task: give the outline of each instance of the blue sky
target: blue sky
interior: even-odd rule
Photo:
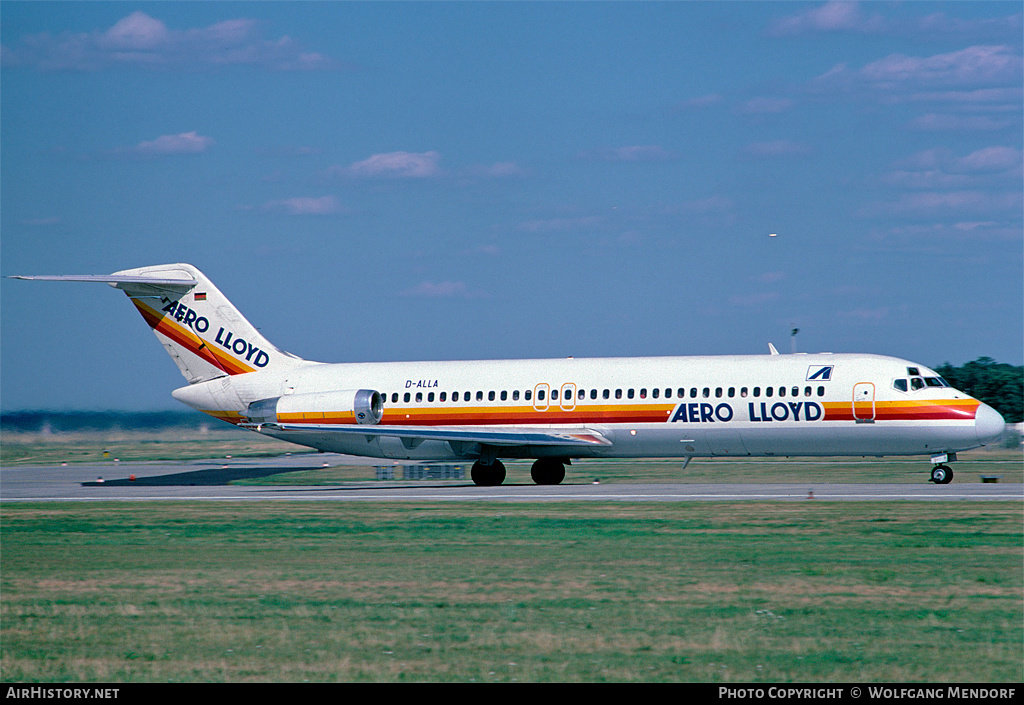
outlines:
[[[877,352],[935,365],[986,356],[1014,364],[1024,363],[1024,230],[1022,226],[1022,19],[1020,2],[906,3],[664,2],[582,3],[133,3],[4,2],[1,8],[2,96],[0,103],[0,274],[97,273],[180,260],[197,265],[278,346],[312,360],[338,361],[767,353],[768,341],[788,352],[793,327],[798,351]],[[35,408],[178,409],[169,394],[183,379],[124,295],[103,286],[4,280],[0,284],[0,404],[4,410]]]

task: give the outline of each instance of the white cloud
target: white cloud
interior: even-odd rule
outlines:
[[[881,34],[937,38],[954,38],[958,39],[986,37],[1020,37],[1022,15],[1018,13],[1002,17],[986,17],[965,19],[947,16],[944,12],[936,12],[922,17],[914,16],[906,17],[888,16],[876,11],[866,12],[862,3],[839,0],[834,0],[770,23],[766,31],[769,36],[782,37],[821,33],[852,32],[866,34]],[[872,10],[885,6],[880,3],[872,3]]]
[[[201,136],[196,131],[161,136],[151,141],[144,141],[138,144],[132,151],[136,154],[143,156],[160,156],[180,154],[198,154],[208,151],[214,144],[212,138]]]
[[[141,12],[137,11],[118,22],[106,32],[97,40],[97,44],[108,48],[114,51],[135,50],[153,50],[168,42],[171,34],[163,23]]]
[[[264,210],[284,213],[295,216],[318,216],[333,215],[343,211],[334,197],[329,195],[317,198],[311,197],[296,197],[288,199],[272,201],[264,205]]]
[[[927,113],[916,118],[908,124],[912,129],[929,132],[993,132],[1005,130],[1019,125],[1018,121],[1007,118],[1000,118],[983,115],[967,115],[944,113]]]
[[[1002,146],[991,146],[976,150],[962,157],[957,157],[951,150],[942,148],[923,150],[900,162],[898,166],[929,172],[938,172],[950,174],[981,174],[1004,173],[1020,179],[1024,156],[1024,152],[1016,147]]]
[[[387,153],[375,154],[365,160],[354,163],[347,167],[333,167],[327,170],[329,174],[350,176],[360,178],[405,178],[414,179],[435,177],[441,174],[439,167],[440,154],[435,151],[419,153],[398,151]]]
[[[305,50],[291,36],[269,41],[262,37],[260,23],[250,19],[232,19],[205,27],[177,30],[141,11],[136,11],[107,29],[84,33],[65,32],[55,35],[47,33],[25,36],[18,45],[3,47],[2,59],[4,66],[30,66],[42,70],[68,70],[95,71],[121,65],[152,67],[251,65],[278,70],[315,70],[336,68],[338,64],[325,55]]]
[[[875,89],[898,91],[921,90],[931,87],[947,92],[957,87],[977,88],[996,85],[1019,87],[1024,69],[1021,56],[1009,46],[973,46],[959,51],[922,57],[893,54],[868,64],[858,70],[851,70],[845,63],[835,66],[816,80],[819,86],[860,84]],[[983,94],[975,94],[976,99]]]
[[[1012,172],[1019,175],[1022,167],[1022,151],[1012,147],[994,146],[975,151],[959,160],[958,164],[963,170],[971,172]]]
[[[1021,193],[1017,192],[989,192],[973,189],[972,190],[926,191],[904,194],[894,201],[869,204],[862,210],[862,215],[870,216],[932,216],[939,213],[944,215],[955,214],[976,214],[991,215],[995,213],[1018,214],[1024,204]]]
[[[879,32],[886,28],[886,23],[880,14],[865,14],[857,2],[834,1],[773,22],[768,29],[768,34],[772,36],[786,36],[817,32],[853,31],[860,32]]]
[[[1022,67],[1022,58],[1007,46],[973,46],[959,51],[926,57],[916,57],[894,54],[866,65],[860,72],[860,76],[866,81],[883,86],[893,86],[911,84],[939,85],[943,86],[1003,83],[1020,79]]]

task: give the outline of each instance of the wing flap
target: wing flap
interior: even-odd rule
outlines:
[[[428,428],[416,426],[390,426],[270,423],[255,425],[242,425],[257,430],[267,429],[276,433],[302,432],[329,433],[383,437],[394,437],[410,441],[435,440],[482,444],[493,446],[570,446],[581,447],[608,446],[613,443],[598,431],[583,427],[570,427],[563,429],[524,429],[512,427],[451,427]]]

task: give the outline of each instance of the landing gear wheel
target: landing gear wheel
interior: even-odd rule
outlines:
[[[539,485],[556,485],[561,483],[565,476],[565,468],[563,463],[557,459],[549,458],[541,458],[534,462],[531,469],[531,476],[535,483]]]
[[[477,460],[471,468],[471,477],[474,483],[478,486],[496,486],[502,484],[506,476],[506,471],[504,466],[499,460],[494,460],[490,463],[486,465],[483,461]]]
[[[930,481],[936,484],[949,484],[953,477],[953,471],[947,466],[943,465],[939,465],[932,469]]]

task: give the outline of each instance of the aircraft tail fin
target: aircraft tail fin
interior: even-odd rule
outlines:
[[[106,283],[126,293],[189,382],[194,384],[229,375],[235,375],[302,363],[301,359],[279,349],[268,341],[238,311],[204,274],[192,265],[178,263],[125,270],[108,275],[19,276],[14,278],[54,281],[77,281]]]

